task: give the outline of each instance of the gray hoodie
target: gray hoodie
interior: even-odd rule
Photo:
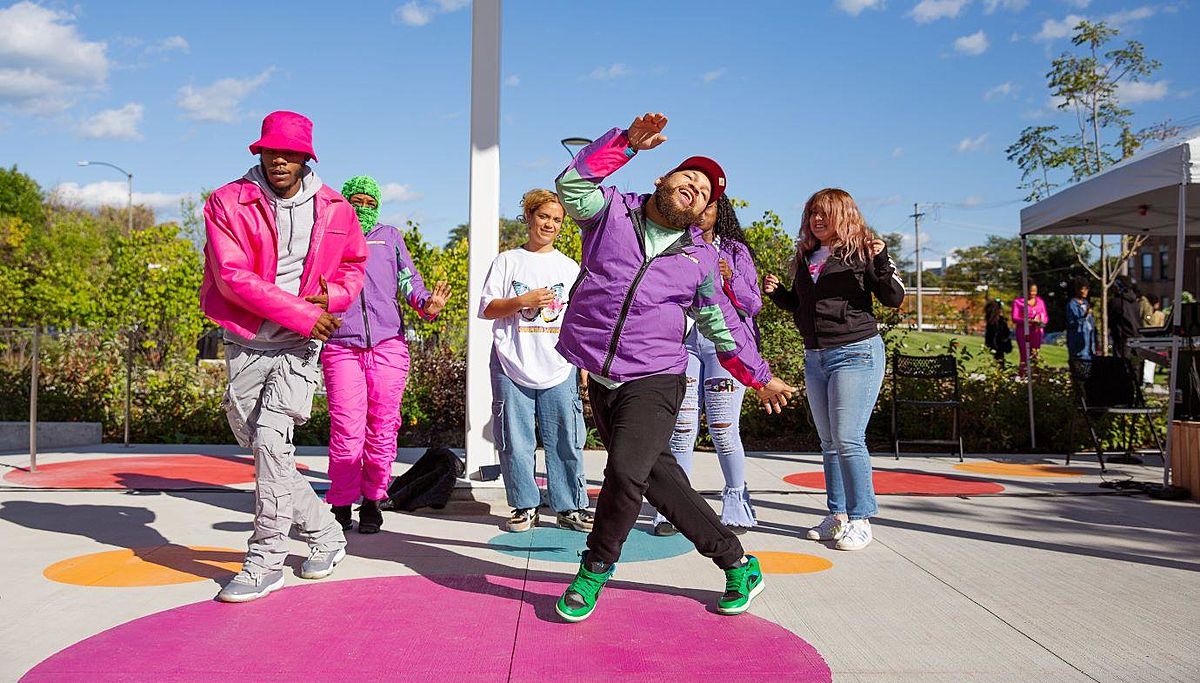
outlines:
[[[278,196],[262,171],[261,164],[255,164],[243,177],[257,184],[262,190],[265,199],[274,206],[278,239],[277,254],[278,259],[275,282],[279,288],[291,294],[298,294],[315,220],[315,204],[313,200],[322,183],[318,176],[308,167],[303,168],[300,189],[294,196],[285,199]],[[307,338],[266,318],[252,340],[225,330],[225,340],[256,350],[275,350],[295,347],[307,344]]]

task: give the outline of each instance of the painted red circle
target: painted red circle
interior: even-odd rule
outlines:
[[[251,457],[201,454],[197,455],[156,455],[90,459],[40,465],[35,473],[24,470],[12,470],[3,477],[9,483],[23,486],[47,488],[138,489],[159,489],[174,490],[254,482],[254,463]],[[307,466],[297,463],[298,469],[307,470]]]
[[[982,479],[952,475],[896,470],[875,470],[872,475],[876,494],[947,496],[990,494],[1004,491],[1005,487],[995,482]],[[826,488],[823,471],[790,474],[784,477],[784,481],[800,487],[822,490]]]

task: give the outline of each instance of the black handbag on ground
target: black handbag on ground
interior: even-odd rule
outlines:
[[[436,509],[444,508],[451,496],[457,479],[465,473],[465,464],[451,449],[444,447],[431,447],[422,456],[408,471],[394,479],[388,489],[388,499],[381,504],[381,509],[396,511],[413,511],[425,507]]]

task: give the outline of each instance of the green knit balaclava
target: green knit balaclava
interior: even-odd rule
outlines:
[[[360,175],[346,181],[342,189],[342,194],[348,201],[354,194],[363,194],[371,196],[375,201],[377,206],[373,208],[364,206],[354,206],[360,225],[364,235],[370,232],[378,222],[380,214],[381,200],[381,190],[376,180],[370,176]]]

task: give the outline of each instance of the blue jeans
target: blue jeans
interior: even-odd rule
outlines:
[[[805,381],[807,398],[822,447],[828,509],[831,514],[847,514],[850,520],[869,518],[879,512],[873,487],[870,455],[866,445],[865,431],[880,390],[885,370],[885,353],[882,339],[877,335],[865,340],[827,349],[809,349],[805,351]]]
[[[537,508],[541,502],[541,495],[535,477],[537,437],[539,432],[546,456],[547,485],[550,504],[557,513],[588,508],[583,452],[586,435],[577,374],[573,372],[565,382],[547,389],[532,389],[516,384],[503,371],[493,356],[491,367],[493,398],[493,436],[499,453],[501,469],[509,505],[516,509]]]
[[[722,523],[730,526],[753,527],[756,523],[745,480],[745,453],[740,434],[740,414],[746,387],[734,379],[719,363],[713,342],[704,337],[693,327],[685,341],[688,357],[685,395],[679,410],[671,444],[672,454],[690,478],[699,423],[700,410],[703,405],[708,430],[713,442],[725,480],[722,496]],[[654,524],[666,520],[659,514]]]

